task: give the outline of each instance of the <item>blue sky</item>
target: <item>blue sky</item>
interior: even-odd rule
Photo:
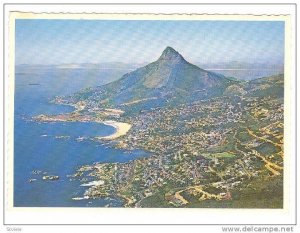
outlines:
[[[107,20],[16,20],[16,64],[51,64],[74,63],[92,63],[113,62],[136,63],[152,62],[158,58],[166,46],[170,46],[179,52],[189,61],[195,63],[213,63],[235,61],[252,63],[257,62],[266,62],[283,64],[284,56],[284,22],[276,21],[163,21],[129,21]]]

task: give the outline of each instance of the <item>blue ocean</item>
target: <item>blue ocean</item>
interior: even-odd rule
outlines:
[[[70,179],[69,175],[74,174],[81,165],[90,165],[96,162],[124,162],[149,155],[142,151],[124,151],[112,148],[104,144],[90,140],[90,137],[111,135],[114,131],[113,127],[97,123],[65,122],[42,123],[32,121],[31,117],[40,114],[57,114],[73,111],[73,107],[52,104],[48,102],[55,96],[68,95],[87,87],[100,85],[117,78],[121,77],[124,71],[112,71],[73,69],[54,69],[50,67],[38,67],[24,66],[16,68],[15,89],[14,152],[14,207],[85,207],[122,206],[122,200],[111,198],[92,200],[71,200],[75,197],[82,197],[86,188],[80,186],[80,181]],[[60,176],[57,181],[42,180],[42,175],[51,175]]]

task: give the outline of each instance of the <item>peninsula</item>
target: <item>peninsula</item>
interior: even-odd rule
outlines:
[[[123,199],[125,207],[150,207],[261,208],[283,208],[283,175],[284,141],[283,137],[284,101],[284,75],[280,74],[249,81],[240,81],[202,69],[190,63],[171,47],[167,47],[156,61],[127,74],[116,81],[105,85],[83,90],[73,95],[55,98],[54,103],[76,106],[76,110],[72,113],[53,116],[40,115],[33,119],[39,121],[64,121],[99,122],[113,126],[117,130],[114,134],[104,137],[96,137],[97,141],[106,140],[113,141],[112,146],[130,151],[140,149],[150,153],[150,157],[137,159],[122,163],[106,163],[86,164],[79,168],[74,176],[79,180],[92,176],[96,184],[100,180],[102,185],[88,186],[83,197],[90,199],[117,196]]]

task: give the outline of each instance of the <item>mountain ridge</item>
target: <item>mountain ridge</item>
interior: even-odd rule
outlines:
[[[167,104],[171,104],[182,103],[221,95],[228,86],[238,82],[227,78],[223,75],[204,70],[195,65],[188,62],[181,54],[168,45],[157,60],[124,75],[120,79],[88,91],[77,95],[77,97],[91,100],[100,102],[99,104],[117,107],[127,105],[125,103],[137,101],[143,99],[143,106],[140,106],[141,109],[149,107],[160,106]]]

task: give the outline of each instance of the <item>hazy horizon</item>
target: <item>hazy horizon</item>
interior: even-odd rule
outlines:
[[[139,66],[144,66],[156,60],[152,61],[139,63],[128,63],[120,61],[110,62],[93,62],[75,63],[77,62],[71,63],[57,63],[53,64],[29,63],[25,63],[15,64],[15,66],[56,66],[73,65],[77,65],[81,66],[86,65],[118,65],[116,64],[127,66],[134,66],[132,67]],[[218,65],[216,66],[229,65],[233,65],[231,66],[237,65],[244,66],[248,66],[252,65],[256,67],[260,65],[265,65],[269,66],[266,69],[270,66],[282,66],[278,68],[281,68],[285,65],[280,63],[264,62],[254,62],[250,63],[244,62],[240,63],[236,61],[219,62],[215,63],[214,62],[210,63],[200,63],[196,61],[197,62],[190,62],[198,66],[200,65],[207,66],[211,66]],[[221,67],[215,67],[218,68],[223,68]]]
[[[171,46],[186,58],[189,62],[198,64],[227,62],[260,63],[284,64],[284,22],[280,21],[168,21],[106,20],[16,20],[16,49],[15,53],[16,65],[26,64],[31,65],[49,65],[95,63],[93,64],[116,62],[140,64],[151,62],[156,60],[167,46]]]

